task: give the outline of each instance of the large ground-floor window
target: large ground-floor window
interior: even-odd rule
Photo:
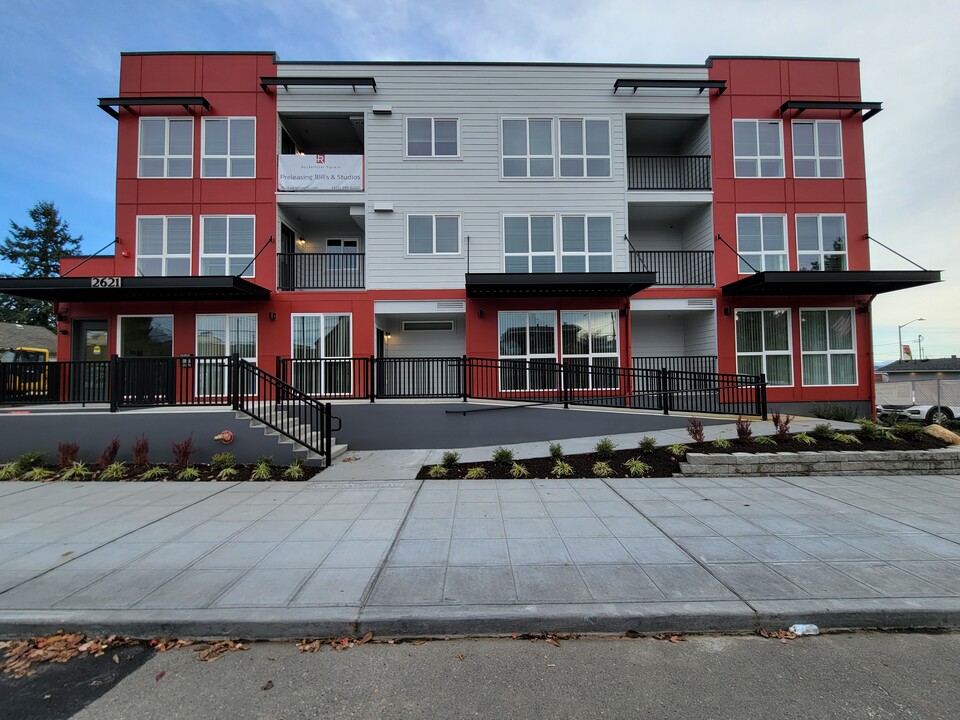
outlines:
[[[196,346],[197,366],[195,375],[198,395],[205,395],[209,396],[226,395],[227,391],[228,372],[226,358],[234,354],[251,363],[255,363],[257,354],[257,316],[253,314],[196,315]],[[241,390],[246,394],[255,394],[256,388],[246,387]]]
[[[843,385],[853,385],[857,384],[854,332],[854,315],[852,309],[820,309],[816,310],[800,310],[802,368],[803,384],[810,386]]]
[[[173,316],[162,315],[160,316],[122,316],[118,318],[119,331],[118,354],[122,357],[173,357]]]
[[[766,310],[736,310],[736,334],[737,372],[741,374],[759,375],[765,374],[768,385],[788,386],[793,384],[792,371],[790,321],[790,311],[786,309],[770,309]]]
[[[556,312],[500,312],[499,317],[499,355],[502,361],[500,373],[500,391],[515,391],[553,389],[558,387],[556,328]]]
[[[567,388],[590,389],[613,389],[619,386],[618,374],[615,369],[619,364],[617,333],[618,322],[616,310],[561,312],[561,331],[565,384]]]
[[[347,314],[294,314],[292,318],[292,354],[293,362],[292,385],[305,393],[313,395],[347,395],[352,392],[351,327],[351,316]]]

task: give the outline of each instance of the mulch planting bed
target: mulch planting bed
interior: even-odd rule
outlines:
[[[197,464],[189,466],[197,471],[196,476],[180,477],[181,469],[171,465],[153,465],[139,468],[128,465],[123,469],[123,474],[117,477],[107,476],[95,465],[88,466],[89,475],[85,476],[74,475],[66,477],[63,470],[51,465],[39,466],[51,474],[44,477],[42,473],[31,475],[31,471],[25,471],[14,477],[4,477],[3,480],[12,480],[43,482],[51,482],[65,480],[76,482],[242,482],[250,481],[269,482],[287,481],[292,482],[302,482],[310,479],[322,470],[320,466],[302,465],[302,476],[294,477],[286,474],[290,466],[284,465],[271,465],[269,478],[255,475],[256,464],[238,464],[233,467],[237,473],[220,478],[221,469],[205,464]],[[163,474],[152,475],[147,471],[153,468],[163,469]]]

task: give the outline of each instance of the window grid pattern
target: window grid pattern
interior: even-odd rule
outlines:
[[[501,122],[502,162],[502,173],[505,178],[554,178],[553,118],[503,118]]]
[[[610,145],[610,125],[608,119],[571,119],[561,118],[559,122],[560,136],[560,157],[559,161],[561,177],[609,177],[611,172]]]
[[[798,269],[802,271],[843,271],[848,269],[845,221],[845,215],[800,215],[796,216],[797,234]]]
[[[201,242],[200,275],[220,276],[224,275],[248,277],[255,277],[255,264],[252,262],[255,256],[255,220],[253,216],[202,216],[201,221]]]
[[[749,274],[766,271],[784,271],[788,269],[788,261],[786,227],[786,215],[737,215],[737,237],[738,269],[740,274]]]
[[[784,165],[781,122],[777,121],[755,120],[733,120],[734,146],[734,164],[735,176],[739,178],[784,178]]]
[[[831,309],[801,310],[800,316],[802,369],[803,386],[857,385],[856,358],[854,336],[854,313],[852,309]]]
[[[141,118],[139,128],[139,145],[138,178],[192,178],[193,162],[193,120],[189,118]]]
[[[556,312],[500,312],[498,317],[500,370],[500,390],[506,392],[532,390],[554,389],[558,388],[559,378],[556,362]]]
[[[137,217],[137,245],[136,272],[138,276],[191,276],[192,219],[188,216],[165,216],[161,217]]]
[[[841,122],[834,120],[794,121],[792,125],[794,166],[794,176],[798,178],[842,178],[843,174]]]
[[[257,349],[257,316],[253,314],[217,314],[213,315],[197,314],[196,319],[196,354],[198,358],[227,358],[235,354],[250,363],[256,363]],[[227,361],[218,361],[198,362],[195,375],[197,394],[201,396],[223,396],[227,394],[229,369]],[[243,394],[251,395],[256,393],[255,379],[247,378],[250,384],[240,389]]]
[[[619,385],[619,375],[617,371],[619,359],[617,336],[618,319],[616,311],[598,311],[561,312],[561,334],[565,387],[573,389],[616,389]]]
[[[412,214],[407,216],[407,249],[409,254],[416,255],[434,254],[439,255],[456,255],[460,253],[460,219],[458,215],[429,214]]]
[[[459,119],[453,118],[408,117],[406,127],[407,156],[412,158],[429,157],[457,157],[459,153]]]
[[[737,372],[741,374],[757,375],[765,374],[768,385],[775,386],[789,386],[793,384],[790,318],[790,311],[786,309],[766,309],[764,310],[737,310],[735,314],[736,332]]]
[[[230,118],[203,118],[203,153],[201,165],[202,178],[255,178],[255,118],[232,117]]]
[[[353,385],[352,365],[352,318],[350,314],[294,314],[291,319],[292,329],[293,386],[302,392],[312,395],[350,395]]]

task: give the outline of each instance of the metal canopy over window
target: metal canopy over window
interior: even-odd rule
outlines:
[[[375,93],[377,90],[375,78],[371,77],[325,77],[303,76],[273,77],[261,76],[260,85],[264,92],[270,93],[270,87],[282,86],[286,91],[291,87],[339,87],[350,86],[355,93],[358,87],[370,87]]]
[[[208,100],[201,96],[156,96],[152,97],[128,97],[98,98],[99,107],[113,117],[119,120],[119,112],[113,108],[125,108],[129,112],[136,114],[131,108],[146,106],[181,106],[189,113],[191,107],[198,106],[210,111],[211,106]]]
[[[795,117],[800,115],[806,110],[851,110],[853,115],[862,111],[864,122],[868,119],[882,110],[882,102],[841,101],[801,100],[791,100],[782,104],[779,110],[781,115],[790,110],[797,110]]]
[[[581,273],[466,273],[466,293],[468,298],[552,297],[629,297],[655,284],[656,272],[589,272]]]
[[[726,90],[726,80],[718,80],[668,79],[617,79],[614,84],[614,93],[623,88],[632,88],[634,95],[638,89],[697,89],[701,95],[704,90],[716,89],[719,96]]]
[[[215,277],[171,276],[127,277],[103,278],[81,277],[57,278],[0,278],[0,293],[45,301],[74,302],[126,302],[164,300],[168,301],[181,300],[191,301],[214,300],[268,300],[271,294],[269,290],[246,280],[232,276]]]
[[[759,272],[723,286],[724,296],[785,296],[816,295],[872,295],[941,282],[941,271],[884,271],[771,271]]]

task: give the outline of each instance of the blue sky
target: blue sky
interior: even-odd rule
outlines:
[[[874,341],[877,361],[897,358],[897,325],[923,317],[902,331],[917,352],[917,335],[922,333],[924,356],[960,355],[960,182],[960,83],[960,55],[954,51],[960,20],[960,3],[944,0],[891,1],[813,0],[791,3],[762,0],[676,0],[672,3],[626,0],[369,1],[365,0],[124,0],[4,0],[0,5],[0,69],[6,82],[5,111],[0,117],[0,223],[27,223],[27,210],[39,200],[54,200],[74,233],[84,235],[84,250],[91,253],[113,239],[116,122],[96,107],[96,98],[117,93],[120,52],[159,50],[268,50],[287,60],[465,60],[663,63],[702,63],[709,54],[832,56],[860,57],[863,99],[884,101],[884,111],[866,123],[865,136],[871,234],[929,269],[945,270],[943,284],[881,296],[874,302]],[[895,269],[912,267],[876,245],[871,249],[874,268]]]

